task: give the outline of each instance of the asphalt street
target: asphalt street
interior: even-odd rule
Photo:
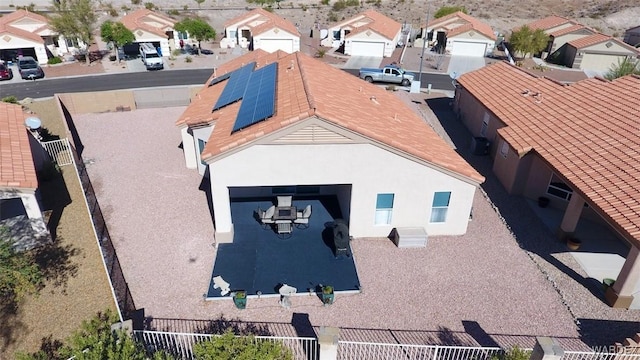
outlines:
[[[203,85],[212,73],[212,69],[187,69],[183,70],[177,70],[154,72],[135,72],[115,74],[45,79],[7,84],[0,84],[0,98],[14,95],[19,99],[28,98],[41,98],[50,97],[57,93],[85,92],[90,91],[103,91],[124,89],[158,87],[188,85]],[[446,90],[454,90],[450,77],[445,74],[422,74],[421,81],[422,87],[427,87],[430,83],[433,89]],[[344,71],[356,76],[358,75],[358,69],[345,69]]]

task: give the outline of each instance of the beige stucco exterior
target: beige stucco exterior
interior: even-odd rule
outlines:
[[[576,40],[584,37],[589,36],[594,34],[594,32],[588,29],[584,28],[579,30],[578,30],[571,33],[565,34],[559,36],[553,37],[553,43],[550,52],[551,53],[559,49],[568,42]]]
[[[280,50],[289,53],[300,51],[300,37],[278,28],[273,28],[258,35],[253,36],[253,41],[254,49],[261,49],[271,53]]]

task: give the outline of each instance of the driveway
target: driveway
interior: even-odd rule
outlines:
[[[359,69],[364,67],[373,68],[378,68],[383,58],[381,57],[375,57],[355,56],[351,56],[342,68],[351,69]]]
[[[469,72],[479,69],[485,66],[485,57],[461,56],[451,56],[447,73],[451,74],[455,73],[458,77],[463,74]]]

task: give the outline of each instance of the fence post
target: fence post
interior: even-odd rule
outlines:
[[[549,337],[536,337],[536,343],[534,347],[531,355],[530,360],[559,360],[564,356],[564,351],[560,345],[557,340]]]
[[[320,349],[319,360],[337,360],[337,351],[339,336],[340,329],[333,327],[321,327],[319,331],[318,340],[319,345]]]

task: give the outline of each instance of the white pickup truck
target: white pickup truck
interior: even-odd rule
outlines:
[[[395,83],[404,86],[409,86],[416,76],[412,73],[408,72],[401,68],[396,66],[386,66],[380,69],[374,68],[361,68],[358,76],[368,82],[380,82]]]

